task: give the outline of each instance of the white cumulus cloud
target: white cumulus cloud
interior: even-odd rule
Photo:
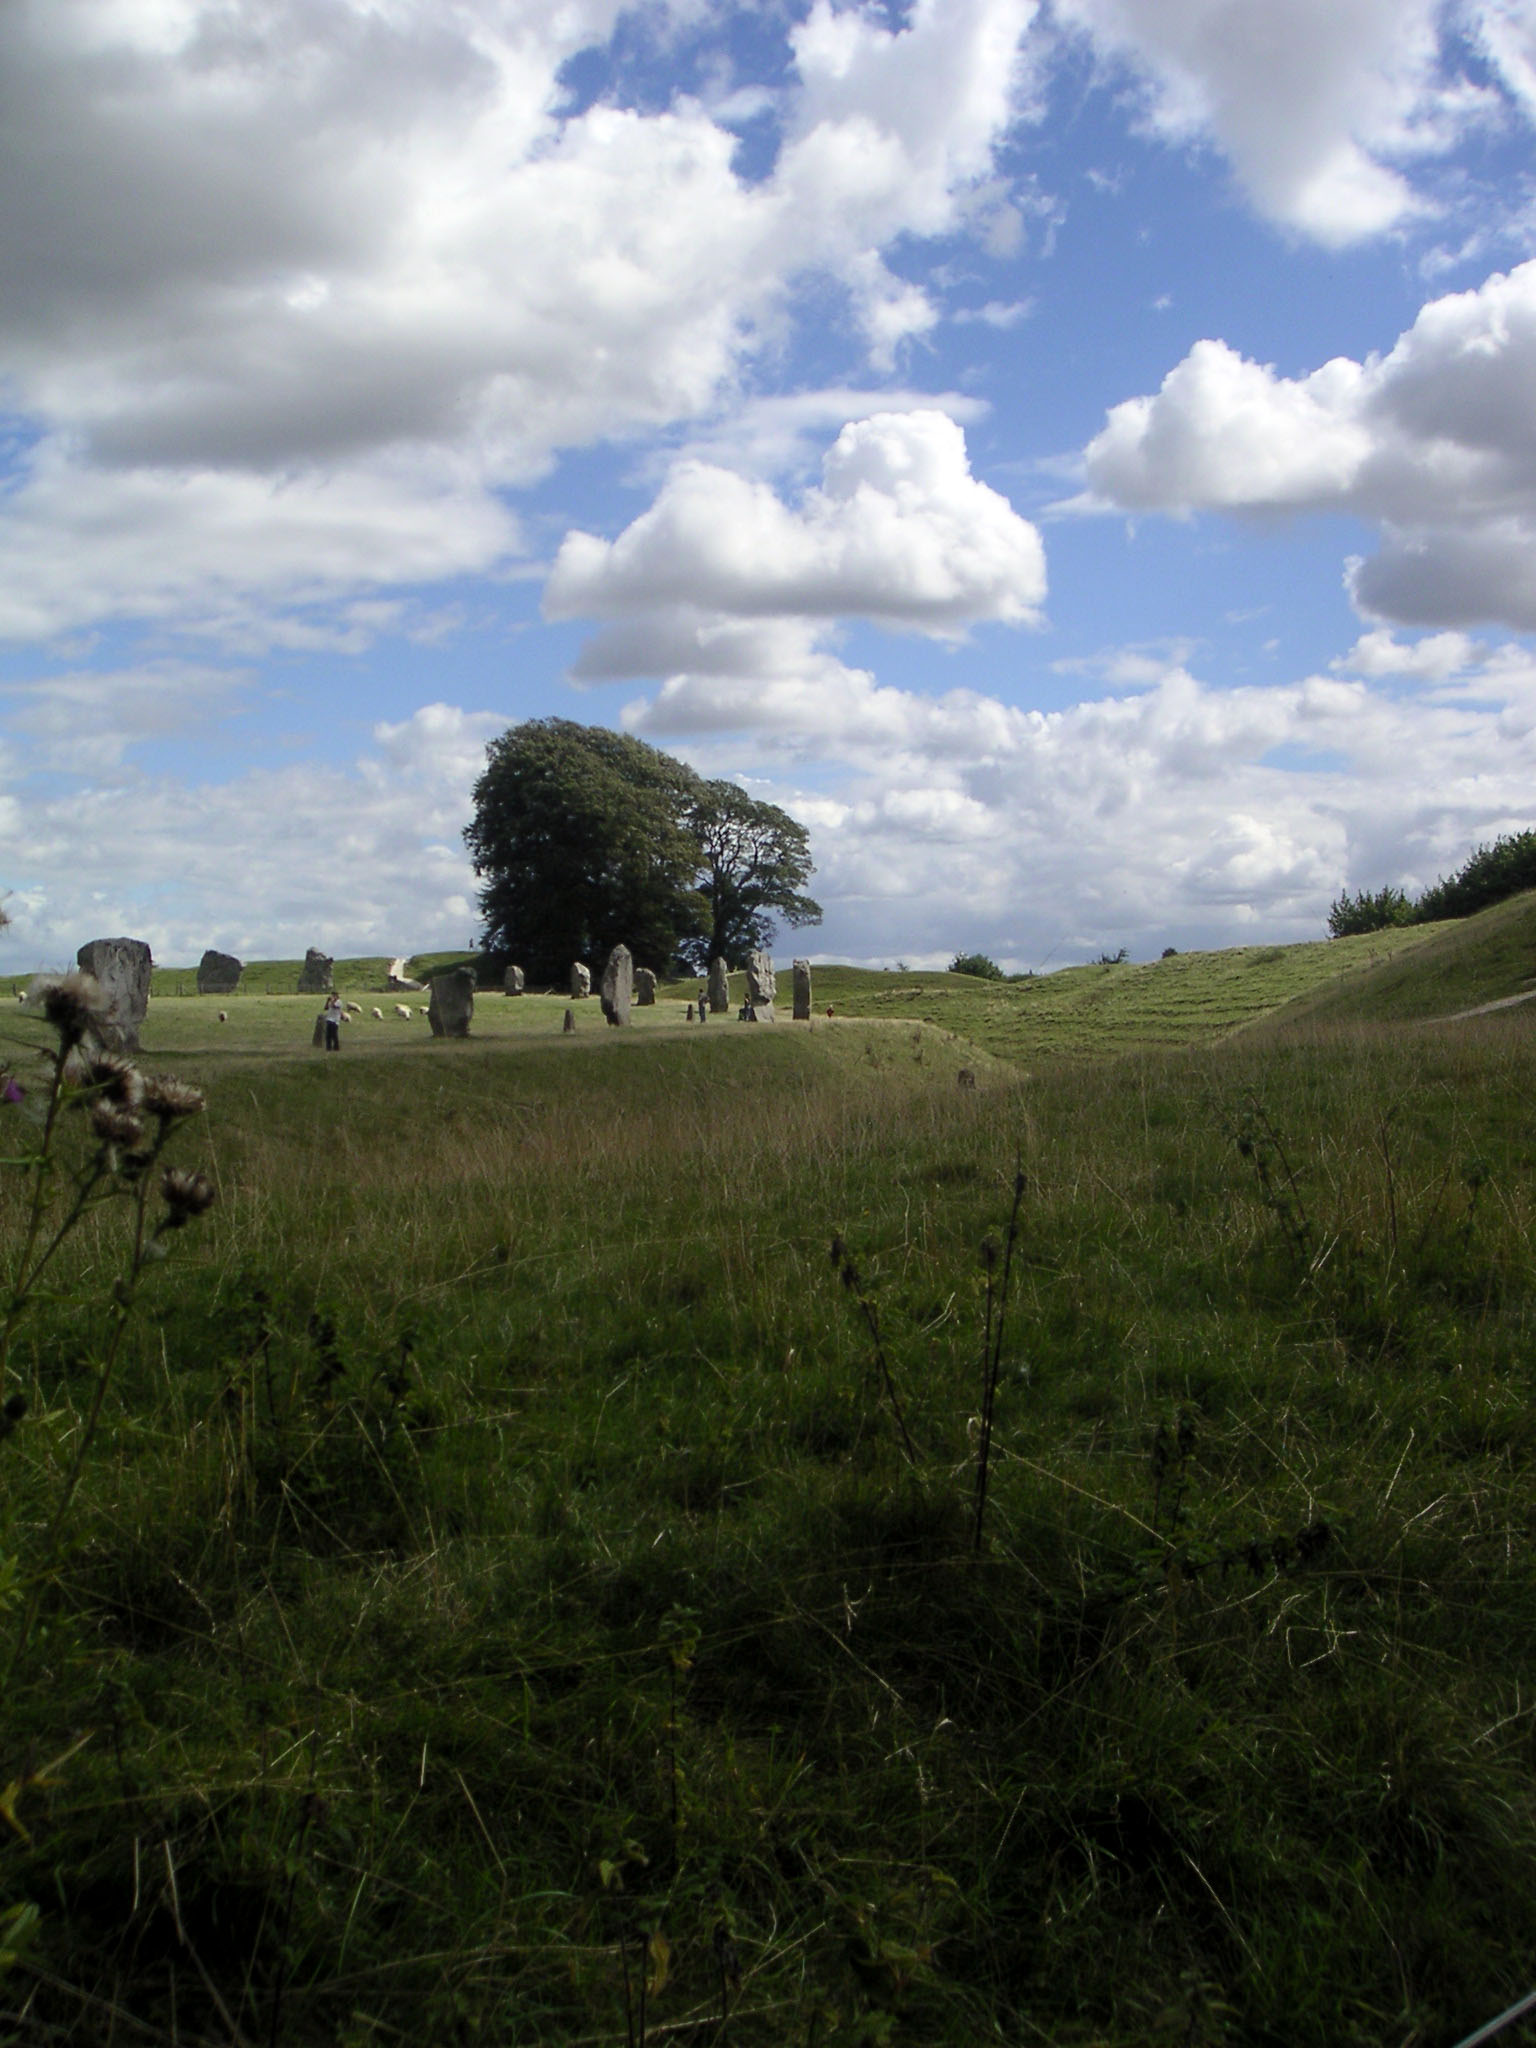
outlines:
[[[1213,340],[1202,340],[1166,377],[1159,392],[1117,404],[1084,454],[1090,500],[1130,510],[1347,511],[1383,524],[1384,551],[1353,569],[1351,587],[1362,610],[1404,623],[1458,627],[1489,621],[1536,628],[1536,261],[1468,290],[1431,301],[1386,355],[1361,362],[1338,358],[1303,379],[1288,379]]]
[[[1328,905],[1343,887],[1426,886],[1480,841],[1526,822],[1536,754],[1536,665],[1522,649],[1462,648],[1467,673],[1448,666],[1443,644],[1421,659],[1401,642],[1394,656],[1381,643],[1344,661],[1349,673],[1262,688],[1215,689],[1175,662],[1145,686],[1053,712],[1032,711],[971,690],[933,696],[879,685],[864,671],[828,668],[815,679],[679,676],[628,709],[625,723],[718,774],[738,774],[801,817],[812,832],[827,957],[935,959],[972,944],[1020,966],[1087,957],[1124,943],[1140,958],[1171,942],[1183,946],[1323,936]]]
[[[1426,206],[1410,175],[1412,164],[1447,149],[1470,122],[1492,115],[1492,94],[1450,67],[1442,38],[1449,11],[1437,0],[1058,0],[1058,15],[1090,36],[1100,52],[1125,64],[1142,84],[1149,124],[1170,141],[1211,140],[1225,153],[1248,196],[1269,217],[1328,246],[1340,247],[1383,232]],[[1519,12],[1515,0],[1493,0],[1465,11],[1486,24],[1485,50],[1504,70],[1517,93],[1522,36],[1512,23],[1499,31],[1494,18]]]
[[[819,2],[787,35],[788,79],[750,101],[776,127],[778,154],[755,180],[736,165],[738,96],[625,105],[619,86],[587,106],[572,101],[563,69],[578,53],[603,50],[621,12],[619,0],[391,0],[180,0],[153,8],[56,0],[0,11],[0,387],[16,434],[0,514],[0,633],[24,636],[123,614],[173,620],[207,588],[266,607],[486,570],[514,554],[520,539],[497,494],[538,476],[557,450],[688,421],[717,408],[768,334],[780,339],[795,281],[815,273],[841,286],[880,363],[937,317],[922,291],[886,267],[892,242],[960,229],[1021,106],[1016,57],[1036,0],[919,0],[899,27]]]
[[[544,593],[552,617],[611,617],[685,607],[729,617],[788,615],[825,619],[861,615],[892,626],[951,636],[980,620],[1029,623],[1046,594],[1044,555],[1037,530],[970,470],[962,428],[941,412],[884,413],[846,425],[823,461],[821,482],[791,508],[767,484],[694,460],[675,468],[654,504],[612,543],[579,531],[565,537]]]

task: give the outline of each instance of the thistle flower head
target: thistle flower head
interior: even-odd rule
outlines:
[[[106,996],[96,978],[78,969],[60,976],[40,977],[32,983],[28,996],[29,1004],[40,1006],[49,1022],[59,1032],[61,1043],[67,1049],[78,1045],[91,1027],[106,1021],[108,1008]]]
[[[216,1191],[212,1183],[200,1172],[182,1168],[167,1168],[161,1178],[160,1190],[168,1211],[163,1227],[174,1229],[181,1228],[190,1220],[205,1213],[216,1200]]]
[[[133,1148],[142,1143],[144,1136],[143,1124],[133,1110],[119,1105],[107,1099],[98,1099],[92,1106],[90,1116],[92,1130],[103,1143]]]
[[[202,1091],[171,1076],[149,1076],[144,1083],[143,1098],[145,1108],[165,1125],[203,1111],[205,1100]]]
[[[115,1052],[99,1051],[77,1061],[72,1077],[96,1092],[98,1100],[131,1110],[138,1106],[144,1094],[144,1079],[131,1059]]]

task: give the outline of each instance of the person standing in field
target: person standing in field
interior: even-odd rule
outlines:
[[[322,1013],[325,1033],[325,1048],[328,1052],[340,1049],[340,1028],[343,1016],[343,1008],[339,996],[333,992],[328,998]]]

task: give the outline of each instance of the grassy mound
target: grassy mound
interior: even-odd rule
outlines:
[[[1309,993],[1275,1016],[1277,1026],[1405,1022],[1446,1018],[1477,1007],[1536,990],[1536,892],[1528,892],[1461,920],[1425,928],[1429,935],[1425,943],[1377,962],[1360,974]]]
[[[954,1031],[1004,1058],[1026,1061],[1052,1055],[1106,1055],[1209,1044],[1317,990],[1343,987],[1387,961],[1410,962],[1442,927],[1416,927],[1344,939],[1282,946],[1253,946],[1175,955],[1156,962],[1070,968],[1021,982],[1002,983],[955,974],[891,974],[844,968],[815,969],[816,1004],[832,1003],[839,1015],[862,1017],[917,1016]]]
[[[211,1049],[192,1000],[151,1011],[213,1100],[189,1134],[222,1199],[152,1272],[58,1551],[39,1585],[44,1533],[96,1391],[115,1240],[105,1213],[77,1231],[11,1353],[30,1410],[0,1443],[0,1658],[34,1592],[39,1615],[7,1682],[0,1767],[0,1996],[19,2040],[821,2043],[1273,2044],[1293,2048],[1457,2039],[1524,1991],[1536,1937],[1536,1569],[1526,1537],[1536,1426],[1528,1035],[1513,1016],[1462,1029],[1139,1058],[957,1071],[964,1048],[933,1026],[856,1020],[813,1031],[701,1028],[405,1044],[394,1059]],[[977,1540],[977,1445],[986,1329],[1001,1330],[989,1493]],[[24,1188],[0,1180],[0,1227],[16,1236]],[[1020,1169],[1020,1236],[1004,1236]]]

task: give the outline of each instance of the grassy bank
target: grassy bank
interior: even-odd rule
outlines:
[[[994,982],[963,975],[878,973],[836,967],[815,970],[816,1001],[849,1016],[925,1018],[973,1040],[1003,1058],[1025,1061],[1056,1055],[1099,1057],[1209,1044],[1309,997],[1349,991],[1358,980],[1395,961],[1411,981],[1413,959],[1444,927],[1425,926],[1322,942],[1185,953],[1146,963],[1125,962],[1069,968],[1018,982]]]
[[[154,1272],[5,1709],[1,2000],[22,2040],[922,2042],[1448,2044],[1523,1990],[1536,1941],[1536,1756],[1532,1747],[1532,1138],[1521,1012],[1431,1034],[1360,1030],[1097,1064],[1034,1062],[1029,1079],[921,1023],[842,1020],[817,1031],[717,1028],[389,1043],[393,1056],[295,1057],[217,1036],[188,1002],[153,1008],[150,1058],[207,1083],[212,1109],[191,1135],[222,1201]],[[11,1632],[94,1387],[112,1242],[107,1221],[82,1231],[12,1356],[31,1410],[0,1448]],[[1023,1170],[980,1551],[974,1495],[985,1322],[1001,1313],[1006,1219]]]
[[[1419,989],[1421,1001],[1458,1007],[1469,976],[1460,968],[1442,988],[1412,965],[1428,945],[1436,959],[1469,957],[1464,934],[1483,919],[1450,926],[1411,927],[1340,940],[1181,954],[1157,961],[1070,968],[1012,983],[942,972],[888,973],[836,965],[814,969],[814,1004],[820,1018],[830,1004],[838,1018],[926,1021],[1007,1060],[1023,1061],[1060,1054],[1096,1057],[1209,1043],[1300,1004],[1349,1005],[1360,985]],[[300,1046],[313,1021],[314,999],[294,994],[302,961],[250,962],[234,998],[197,998],[195,969],[155,969],[156,1032],[168,1044],[204,1043],[193,1025],[212,1025],[220,1008],[230,1013],[227,1043],[250,1050]],[[497,990],[481,993],[476,1008],[476,1035],[495,1037],[558,1029],[568,998],[563,990],[539,990],[509,1003]],[[393,1029],[393,1003],[425,1004],[426,996],[399,998],[386,994],[388,960],[381,956],[336,960],[333,975],[340,993],[364,1004],[364,1035],[378,1006]],[[1508,947],[1471,946],[1481,964],[1470,979],[1506,993],[1512,973],[1536,966],[1536,949],[1512,936]],[[679,1023],[700,982],[692,976],[663,986],[657,1008],[633,1013],[637,1026]],[[475,956],[420,954],[406,964],[418,979]],[[791,995],[787,961],[780,961],[781,1008],[787,1011]],[[28,976],[0,977],[0,997],[26,987]],[[599,1018],[596,998],[577,1006],[578,1018]],[[744,995],[745,976],[730,977],[733,1005]]]

